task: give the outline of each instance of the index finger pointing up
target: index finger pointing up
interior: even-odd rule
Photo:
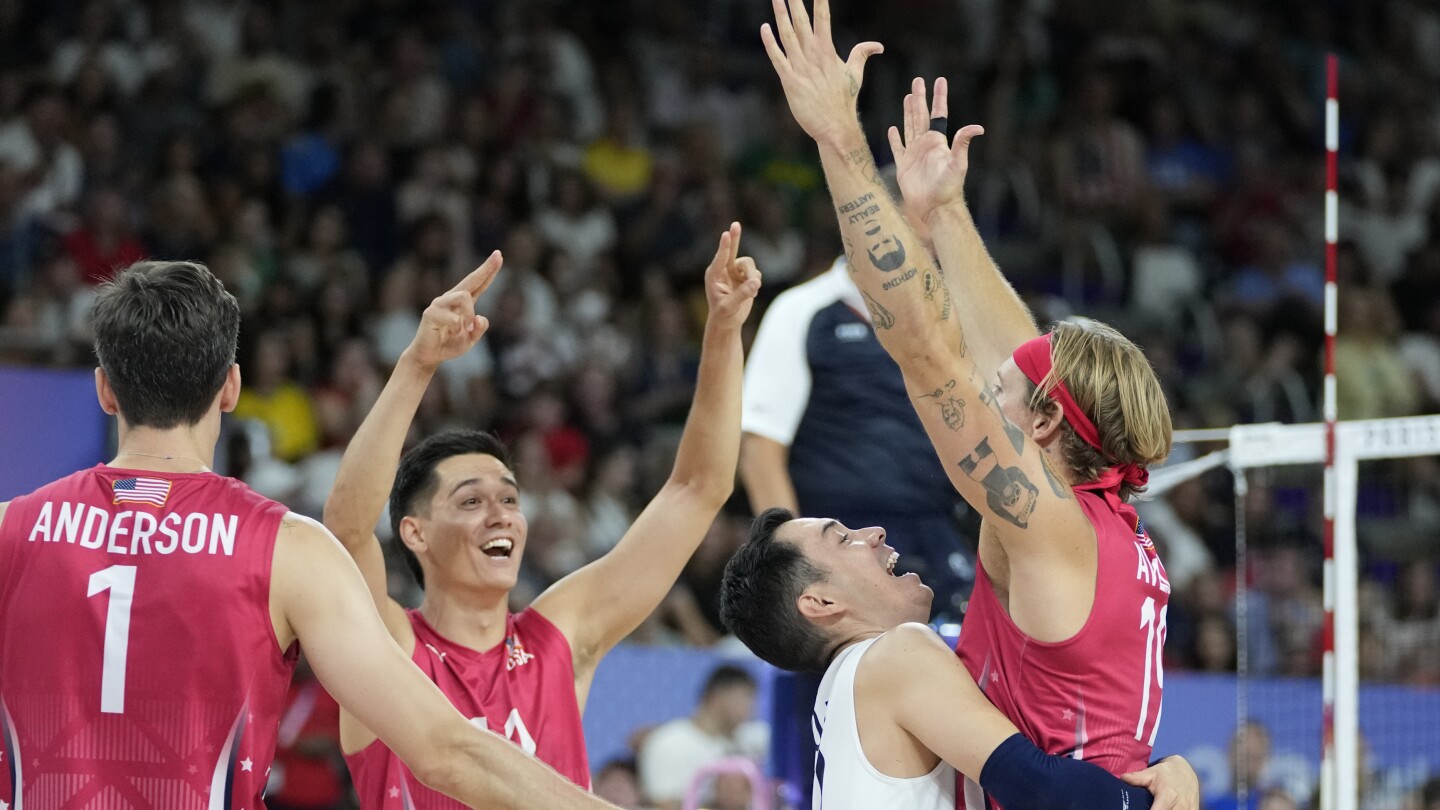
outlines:
[[[503,262],[503,258],[499,250],[494,250],[483,263],[453,287],[451,291],[463,291],[476,298],[483,294],[493,281]]]

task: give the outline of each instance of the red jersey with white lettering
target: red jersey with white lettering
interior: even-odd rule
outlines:
[[[240,482],[210,473],[180,474],[118,469],[99,464],[12,501],[0,525],[0,770],[0,806],[62,810],[85,808],[260,808],[282,704],[295,660],[279,650],[269,610],[270,575],[276,534],[287,509],[256,494]]]
[[[583,788],[590,788],[590,773],[575,685],[575,675],[568,639],[547,619],[532,608],[508,616],[505,641],[482,653],[453,643],[434,630],[418,610],[406,611],[417,636],[412,659],[470,722],[506,737]],[[465,806],[421,784],[398,757],[378,739],[359,752],[345,756],[363,810],[450,810]]]
[[[1098,546],[1095,598],[1087,621],[1075,636],[1064,642],[1046,643],[1030,639],[1016,626],[1000,602],[983,567],[979,571],[956,651],[989,700],[1042,750],[1095,763],[1115,775],[1142,769],[1147,765],[1160,720],[1163,677],[1162,657],[1170,586],[1154,546],[1141,525],[1132,526],[1095,494],[1077,489],[1074,496],[1095,529]],[[977,787],[967,784],[958,805],[967,810],[982,809]]]

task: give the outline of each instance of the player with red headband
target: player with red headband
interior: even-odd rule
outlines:
[[[883,345],[901,367],[916,408],[956,488],[982,515],[980,569],[957,652],[988,697],[1023,733],[1048,753],[1067,753],[1121,774],[1145,767],[1160,719],[1168,581],[1153,546],[1126,499],[1146,484],[1146,467],[1169,454],[1171,420],[1159,382],[1139,349],[1115,330],[1095,322],[1063,323],[1042,337],[1022,302],[991,261],[965,207],[962,193],[970,140],[983,131],[974,125],[946,138],[944,84],[937,81],[936,105],[927,110],[924,82],[918,80],[905,102],[904,133],[889,131],[906,209],[890,200],[855,112],[865,62],[883,49],[878,42],[861,43],[843,60],[832,42],[828,0],[816,0],[813,25],[802,0],[773,0],[777,24],[761,34],[797,122],[817,141],[854,279],[865,295]],[[938,266],[924,248],[911,222],[933,233]],[[968,785],[961,806],[984,807],[978,788]]]

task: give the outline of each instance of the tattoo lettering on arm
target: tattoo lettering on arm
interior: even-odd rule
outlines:
[[[935,303],[940,320],[949,320],[951,312],[951,297],[949,289],[942,276],[938,276],[927,270],[924,274],[925,296],[926,300]],[[964,343],[962,336],[960,355],[964,357],[966,353]]]
[[[986,490],[988,507],[994,514],[1021,529],[1027,528],[1029,519],[1035,508],[1038,498],[1038,490],[1018,467],[1001,467],[986,437],[966,458],[959,461],[958,465],[967,476],[981,484]]]
[[[953,431],[959,430],[965,423],[965,401],[953,395],[953,390],[956,384],[956,380],[952,379],[930,393],[922,394],[918,398],[927,399],[932,399],[940,406],[942,418],[949,429]]]
[[[840,215],[848,217],[848,222],[852,224],[871,219],[881,211],[881,206],[875,197],[874,193],[867,193],[838,207],[837,211]]]
[[[1047,454],[1041,452],[1041,459],[1045,476],[1050,487],[1055,495],[1060,498],[1065,499],[1069,499],[1069,493],[1064,483],[1054,469]]]
[[[848,162],[860,168],[864,177],[875,184],[884,187],[884,182],[880,175],[868,147],[849,151],[843,158]]]
[[[862,295],[869,311],[873,327],[877,329],[887,330],[893,327],[895,323],[894,315],[868,294],[862,291]]]
[[[980,394],[982,404],[989,408],[1000,420],[1016,454],[1023,453],[1025,435],[1023,431],[1006,417],[1001,408],[994,386],[988,386]]]

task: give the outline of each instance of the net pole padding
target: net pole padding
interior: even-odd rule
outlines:
[[[1248,721],[1248,683],[1249,665],[1248,646],[1249,626],[1248,603],[1248,473],[1245,468],[1232,467],[1234,486],[1236,538],[1236,589],[1235,593],[1236,665],[1236,732]],[[1236,783],[1237,798],[1240,807],[1248,807],[1249,793],[1253,787],[1245,778],[1237,778]]]
[[[1335,810],[1359,810],[1359,733],[1358,718],[1359,684],[1357,505],[1358,501],[1358,463],[1341,445],[1334,469],[1336,504],[1333,580],[1334,608],[1327,622],[1333,632],[1334,644],[1332,734],[1330,740],[1334,754]]]
[[[1326,185],[1324,205],[1325,269],[1324,324],[1324,379],[1322,408],[1325,430],[1324,475],[1324,620],[1322,634],[1322,729],[1321,810],[1355,810],[1353,797],[1346,801],[1345,774],[1353,772],[1353,765],[1337,755],[1335,717],[1339,672],[1357,662],[1348,655],[1336,656],[1335,616],[1340,578],[1354,577],[1354,570],[1343,565],[1345,553],[1336,561],[1336,509],[1338,497],[1336,474],[1336,426],[1337,414],[1335,366],[1334,361],[1338,295],[1336,256],[1338,229],[1338,71],[1336,54],[1330,53],[1326,59],[1325,143],[1326,157]]]

